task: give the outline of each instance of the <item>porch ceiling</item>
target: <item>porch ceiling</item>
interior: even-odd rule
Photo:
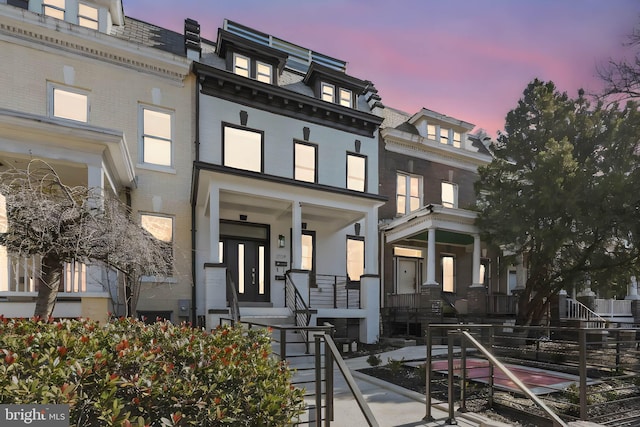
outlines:
[[[251,194],[220,190],[220,217],[237,218],[239,214],[247,215],[250,222],[252,217],[257,215],[271,217],[277,220],[292,218],[292,201],[263,195]],[[333,225],[337,230],[363,218],[363,212],[351,211],[309,203],[302,203],[302,222],[320,222],[326,225]]]

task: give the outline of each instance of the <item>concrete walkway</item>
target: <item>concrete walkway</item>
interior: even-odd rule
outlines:
[[[420,394],[358,372],[359,369],[370,367],[366,356],[345,360],[349,369],[380,427],[398,427],[443,426],[447,425],[448,415],[448,407],[446,403],[437,403],[432,406],[431,414],[434,420],[425,422],[426,407],[425,396]],[[334,379],[334,420],[330,425],[338,427],[364,427],[368,425],[341,373],[336,367]],[[456,411],[454,416],[457,425],[465,427],[506,427],[510,425],[486,417],[475,413],[461,413]],[[389,359],[410,361],[426,359],[426,346],[410,346],[379,354],[383,364]],[[432,351],[433,355],[446,354],[446,346],[433,346]],[[577,422],[568,424],[575,427],[594,427],[599,425],[587,422]]]

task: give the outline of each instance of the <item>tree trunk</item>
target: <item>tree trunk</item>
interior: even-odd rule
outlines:
[[[62,275],[64,264],[57,255],[51,253],[42,258],[42,273],[40,279],[40,284],[36,301],[34,316],[46,320],[51,317],[54,309]]]

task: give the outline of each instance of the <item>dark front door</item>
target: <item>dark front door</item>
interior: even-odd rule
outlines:
[[[267,246],[265,242],[249,240],[231,239],[224,240],[224,257],[227,267],[232,279],[240,302],[268,302],[269,298],[267,286],[266,255]]]

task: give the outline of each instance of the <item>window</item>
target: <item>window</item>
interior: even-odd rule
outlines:
[[[509,269],[508,271],[507,284],[507,293],[508,295],[512,295],[514,290],[517,288],[517,273],[515,269]]]
[[[347,155],[347,188],[352,190],[361,191],[365,191],[366,179],[366,157],[349,153]]]
[[[238,54],[234,53],[233,58],[234,63],[233,64],[233,72],[238,75],[246,77],[250,77],[250,63],[249,58]]]
[[[94,7],[82,3],[78,3],[78,24],[84,27],[96,30],[98,30],[98,23],[99,25],[98,16],[98,9]]]
[[[422,258],[422,250],[395,246],[393,249],[393,255],[396,256],[408,257],[417,258]]]
[[[44,15],[53,17],[59,19],[64,20],[65,14],[65,0],[46,0],[42,2],[43,12]]]
[[[326,83],[322,83],[321,86],[321,99],[328,102],[332,102],[333,103],[335,99],[335,88],[333,85]]]
[[[272,84],[272,66],[261,62],[256,62],[256,80],[266,83]]]
[[[24,9],[28,9],[28,0],[7,0],[7,3],[8,5],[18,7]]]
[[[315,247],[315,232],[303,230],[301,238],[301,269],[311,271],[315,271],[315,261],[314,257]]]
[[[428,124],[427,127],[427,138],[431,140],[436,140],[436,127],[437,126]]]
[[[168,243],[167,244],[166,248],[170,255],[167,259],[173,259],[173,240],[174,238],[173,221],[172,217],[149,214],[141,214],[141,226],[146,230],[154,237],[162,242]]]
[[[83,122],[87,123],[89,110],[88,101],[88,95],[78,90],[49,85],[50,105],[50,115],[54,117]]]
[[[449,129],[444,128],[440,128],[440,142],[443,144],[449,145],[450,142],[449,137]]]
[[[462,139],[461,138],[461,133],[453,131],[453,146],[457,148],[460,148]]]
[[[441,190],[442,192],[442,206],[450,208],[457,208],[457,185],[447,182],[442,182]]]
[[[317,148],[315,145],[298,142],[294,142],[294,179],[303,181],[315,183],[317,179],[316,170]]]
[[[347,275],[349,281],[360,281],[360,277],[364,274],[364,253],[365,243],[363,237],[351,236],[347,236]]]
[[[225,166],[256,172],[262,172],[263,133],[261,132],[238,128],[227,125],[223,125],[223,161]]]
[[[340,97],[339,104],[343,106],[350,107],[351,109],[352,105],[352,93],[350,90],[344,89],[341,88],[339,92],[340,93]]]
[[[422,177],[412,176],[406,174],[398,173],[397,178],[397,214],[402,215],[419,209],[422,203],[421,200]]]
[[[142,107],[142,126],[141,148],[142,154],[142,163],[170,167],[173,165],[172,160],[172,130],[173,114],[168,112]]]
[[[455,292],[455,257],[451,255],[444,255],[441,257],[442,267],[442,287],[443,292]]]

